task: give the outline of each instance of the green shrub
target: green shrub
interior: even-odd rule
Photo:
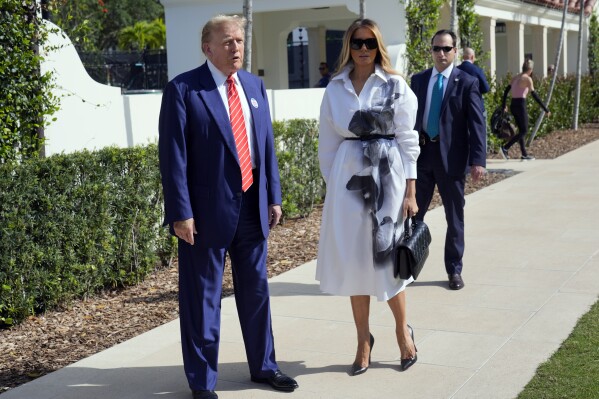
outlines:
[[[40,64],[42,60],[38,49],[45,44],[49,32],[45,26],[40,24],[41,20],[35,17],[37,10],[36,1],[0,0],[0,164],[38,156],[43,145],[44,116],[49,120],[58,108],[58,99],[51,93],[54,86],[52,74],[48,72],[44,74],[40,74]]]
[[[283,217],[295,217],[308,215],[316,204],[320,203],[324,195],[324,181],[321,176],[318,160],[318,122],[313,119],[293,119],[295,120],[273,122],[276,149],[281,178]]]
[[[57,155],[44,159],[32,160],[12,168],[7,165],[0,167],[0,293],[0,326],[13,324],[27,316],[53,308],[73,298],[90,295],[102,288],[129,285],[139,281],[154,268],[159,261],[166,265],[174,254],[174,242],[162,226],[163,208],[156,145],[126,149],[107,148],[93,153],[87,151],[66,155]]]
[[[126,149],[107,148],[96,152],[85,151],[66,155],[55,155],[45,159],[33,159],[18,165],[0,165],[0,327],[14,324],[28,316],[54,308],[73,299],[91,295],[106,287],[117,287],[135,284],[155,268],[157,263],[167,264],[175,253],[176,241],[162,225],[163,204],[156,145]],[[283,209],[285,217],[306,216],[321,200],[324,192],[317,159],[317,122],[313,120],[291,120],[274,124],[283,194]]]

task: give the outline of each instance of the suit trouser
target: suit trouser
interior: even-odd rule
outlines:
[[[445,268],[448,274],[462,273],[462,260],[464,249],[464,209],[465,201],[464,196],[465,176],[457,177],[448,175],[442,163],[439,142],[428,142],[421,147],[421,153],[418,159],[417,166],[416,199],[419,210],[416,216],[416,220],[423,220],[432,200],[436,184],[444,207],[447,226],[444,255]]]
[[[181,336],[184,368],[191,390],[213,390],[217,383],[217,369],[220,334],[222,280],[226,253],[228,252],[231,259],[235,299],[247,356],[250,374],[260,378],[271,376],[278,367],[275,360],[274,341],[272,332],[269,293],[266,269],[267,242],[262,233],[258,212],[258,201],[257,184],[254,184],[244,195],[238,227],[233,241],[228,248],[207,248],[200,245],[202,237],[197,236],[194,247],[179,239],[179,299]]]

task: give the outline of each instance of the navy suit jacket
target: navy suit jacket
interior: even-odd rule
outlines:
[[[483,70],[476,65],[468,61],[464,61],[457,67],[463,71],[475,77],[479,80],[479,90],[481,94],[485,94],[485,93],[489,92],[490,88]]]
[[[231,243],[237,228],[242,197],[240,167],[234,138],[228,114],[207,64],[177,76],[164,89],[159,121],[159,155],[165,206],[165,224],[171,226],[173,222],[194,218],[198,233],[196,245],[215,248],[225,248]],[[257,184],[259,192],[259,215],[264,236],[268,237],[268,205],[281,204],[280,178],[274,146],[274,140],[267,95],[263,81],[250,73],[240,70],[237,75],[246,95],[251,110],[253,127],[252,131],[256,170],[253,184]]]
[[[477,79],[457,68],[453,69],[448,81],[441,108],[439,137],[442,162],[445,170],[449,175],[459,177],[468,172],[470,164],[486,167],[486,122],[482,114],[483,107]],[[418,99],[418,110],[415,128],[418,132],[423,132],[423,119],[429,82],[433,69],[428,69],[412,76],[411,81],[411,87]]]

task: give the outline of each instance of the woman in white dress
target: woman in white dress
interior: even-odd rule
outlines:
[[[417,111],[417,99],[403,78],[393,70],[378,27],[373,20],[360,19],[353,22],[345,33],[338,68],[326,89],[320,111],[319,154],[320,166],[327,188],[321,227],[316,276],[322,291],[332,294],[350,296],[353,315],[357,331],[358,344],[356,356],[349,374],[356,375],[364,373],[370,365],[370,355],[374,342],[369,326],[370,296],[376,296],[379,301],[387,301],[395,319],[397,340],[401,354],[401,369],[406,370],[417,360],[412,328],[406,322],[405,287],[413,280],[403,280],[394,276],[393,261],[393,249],[402,234],[404,219],[418,212],[415,196],[416,163],[420,150],[417,132],[413,130]]]

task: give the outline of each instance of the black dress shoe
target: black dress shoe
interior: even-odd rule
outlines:
[[[366,367],[362,367],[362,366],[356,363],[353,363],[351,368],[350,375],[354,376],[362,374],[366,372],[370,365],[371,361],[371,355],[374,344],[374,338],[371,333],[370,336],[370,350],[368,364]]]
[[[258,383],[266,383],[276,390],[288,392],[292,392],[299,387],[296,381],[292,378],[283,373],[279,370],[277,370],[274,375],[270,376],[271,377],[262,378],[251,376],[251,381]]]
[[[192,390],[193,399],[218,399],[218,395],[212,390]]]
[[[448,275],[449,281],[449,288],[453,290],[459,290],[463,288],[465,284],[460,274],[454,273],[456,274]]]
[[[405,371],[417,362],[417,356],[416,353],[413,357],[404,359],[401,359],[401,367],[402,371]],[[409,328],[411,338],[414,344],[415,351],[417,352],[417,349],[415,344],[414,335],[412,327],[408,324],[408,330]]]

